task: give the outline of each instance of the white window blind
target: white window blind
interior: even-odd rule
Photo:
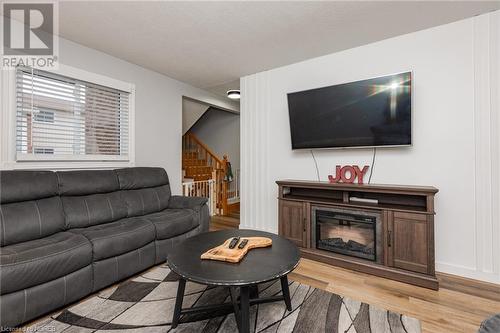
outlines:
[[[44,71],[28,68],[17,68],[16,74],[16,150],[18,159],[25,159],[96,160],[127,160],[129,153],[129,101],[130,93],[119,90]]]

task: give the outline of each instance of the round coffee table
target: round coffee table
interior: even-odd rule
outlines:
[[[205,233],[187,239],[175,247],[173,251],[168,254],[167,263],[171,270],[180,276],[172,324],[172,328],[177,327],[181,315],[202,312],[231,307],[233,308],[240,332],[245,333],[249,332],[249,305],[278,301],[284,301],[288,310],[291,311],[291,304],[287,276],[298,264],[300,257],[299,249],[290,241],[277,235],[261,231],[232,229]],[[210,260],[200,260],[201,254],[208,250],[221,244],[227,239],[238,236],[242,238],[247,237],[265,237],[272,238],[272,247],[251,249],[239,263],[232,263]],[[231,297],[231,303],[227,303],[215,305],[182,309],[182,304],[186,281],[190,281],[205,285],[218,286],[225,286],[229,288]],[[251,298],[251,291],[255,291],[257,284],[274,280],[281,279],[282,295],[264,298]],[[237,288],[241,289],[239,298],[237,298]]]

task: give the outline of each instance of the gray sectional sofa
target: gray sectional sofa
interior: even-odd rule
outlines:
[[[154,265],[164,262],[170,249],[183,239],[208,230],[209,214],[206,198],[172,196],[167,173],[162,168],[126,168],[126,169],[54,172],[48,171],[0,171],[0,324],[1,328],[14,327],[61,307]]]

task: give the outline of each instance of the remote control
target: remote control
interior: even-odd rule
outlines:
[[[232,249],[238,244],[240,237],[234,237],[231,241],[229,245],[229,248]]]
[[[243,249],[247,244],[248,243],[248,239],[243,239],[239,245],[238,246],[239,249]]]

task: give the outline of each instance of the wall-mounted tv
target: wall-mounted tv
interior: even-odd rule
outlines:
[[[360,147],[397,146],[407,146],[412,144],[411,122],[412,118],[412,72],[407,72],[386,76],[303,91],[288,94],[288,103],[292,145],[292,149],[341,148]]]

